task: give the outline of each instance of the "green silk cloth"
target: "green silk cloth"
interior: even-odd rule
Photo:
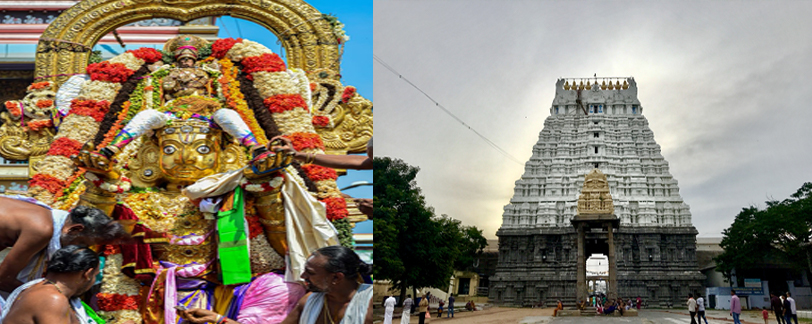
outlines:
[[[228,285],[247,283],[251,281],[251,274],[250,259],[248,241],[248,234],[246,228],[244,214],[244,193],[242,187],[235,187],[233,208],[229,210],[220,210],[217,215],[218,251],[223,284]]]
[[[81,305],[82,304],[84,309],[88,316],[94,320],[97,324],[105,324],[105,321],[100,317],[97,314],[94,310],[83,301],[81,301]]]

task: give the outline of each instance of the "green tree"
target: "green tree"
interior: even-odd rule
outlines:
[[[444,215],[436,217],[432,208],[427,206],[415,179],[419,169],[411,166],[398,159],[385,157],[373,159],[375,185],[374,190],[375,207],[374,211],[375,261],[374,274],[376,279],[387,279],[392,282],[394,290],[401,290],[401,301],[405,296],[407,287],[431,287],[446,289],[455,268],[464,269],[471,266],[476,255],[481,252],[487,242],[482,235],[482,231],[474,227],[463,226],[461,222]]]
[[[765,210],[753,206],[743,209],[736,217],[731,227],[723,231],[724,236],[720,245],[725,251],[715,259],[718,269],[730,280],[733,269],[752,269],[760,267],[769,256],[777,256],[793,265],[794,268],[812,270],[812,263],[810,258],[812,233],[812,183],[806,183],[788,198],[782,201],[767,201]]]

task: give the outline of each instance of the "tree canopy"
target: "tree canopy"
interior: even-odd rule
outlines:
[[[720,246],[725,250],[722,254],[715,258],[717,269],[730,279],[733,269],[751,269],[761,267],[769,256],[777,256],[797,269],[810,269],[810,259],[812,232],[812,183],[807,182],[788,198],[781,201],[766,201],[766,208],[762,209],[752,206],[743,209],[736,217],[733,224],[723,231],[723,238]]]
[[[375,157],[373,161],[375,186],[374,191],[375,207],[374,211],[375,261],[374,274],[376,279],[387,279],[391,281],[394,289],[401,290],[403,296],[407,287],[432,287],[443,289],[448,287],[450,278],[455,269],[463,270],[471,265],[476,256],[488,244],[480,230],[472,226],[463,226],[461,222],[446,215],[436,217],[432,208],[427,206],[415,179],[419,169],[409,165],[399,159]]]

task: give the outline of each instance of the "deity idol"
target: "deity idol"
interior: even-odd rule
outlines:
[[[161,53],[148,49],[132,51],[88,68],[92,81],[83,84],[55,138],[67,145],[90,142],[70,152],[51,152],[37,167],[58,177],[67,173],[55,163],[70,157],[86,173],[75,173],[63,183],[77,183],[85,189],[65,189],[64,205],[79,204],[98,207],[112,217],[129,223],[137,244],[104,247],[107,261],[98,300],[101,313],[112,323],[168,323],[177,321],[175,306],[210,309],[245,323],[281,319],[305,291],[297,281],[307,255],[318,247],[339,244],[335,232],[324,215],[335,214],[335,171],[308,165],[292,165],[289,154],[268,152],[264,145],[269,137],[285,134],[303,149],[319,149],[318,135],[314,132],[305,98],[309,96],[306,78],[301,71],[286,70],[283,62],[260,43],[226,39],[212,45],[213,57],[200,61],[200,53],[210,45],[200,38],[183,35],[168,42],[164,51],[172,54],[176,65],[156,66]],[[32,186],[32,193],[46,199],[59,194],[44,185]],[[264,96],[264,106],[252,107],[242,98]],[[305,187],[318,189],[315,196],[327,204],[327,211]],[[123,67],[130,71],[129,75],[119,75]],[[234,62],[241,62],[242,75]]]

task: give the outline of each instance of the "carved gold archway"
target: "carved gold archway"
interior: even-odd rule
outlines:
[[[64,12],[51,23],[42,35],[37,47],[35,67],[35,77],[40,81],[51,80],[60,85],[69,79],[71,75],[84,73],[92,47],[104,36],[121,26],[134,22],[156,18],[169,18],[184,21],[189,21],[203,17],[227,15],[248,20],[260,24],[275,34],[287,52],[288,67],[303,69],[312,82],[320,86],[320,106],[314,107],[320,114],[330,116],[334,123],[330,128],[320,128],[316,130],[324,138],[327,154],[363,153],[366,149],[366,144],[372,135],[372,103],[358,94],[346,103],[337,102],[344,87],[340,82],[340,47],[331,25],[318,10],[302,0],[83,0]],[[34,156],[30,150],[23,150],[12,158],[23,160]],[[15,140],[8,143],[16,148],[20,141]]]
[[[322,18],[322,14],[312,6],[300,0],[96,0],[84,0],[65,11],[49,25],[42,35],[37,48],[36,58],[35,77],[49,79],[61,84],[73,74],[84,72],[92,48],[100,38],[121,26],[138,21],[155,18],[170,18],[183,21],[190,21],[202,17],[228,15],[252,21],[266,27],[278,37],[287,51],[288,66],[302,69],[308,72],[324,68],[339,72],[339,45],[329,23]]]

